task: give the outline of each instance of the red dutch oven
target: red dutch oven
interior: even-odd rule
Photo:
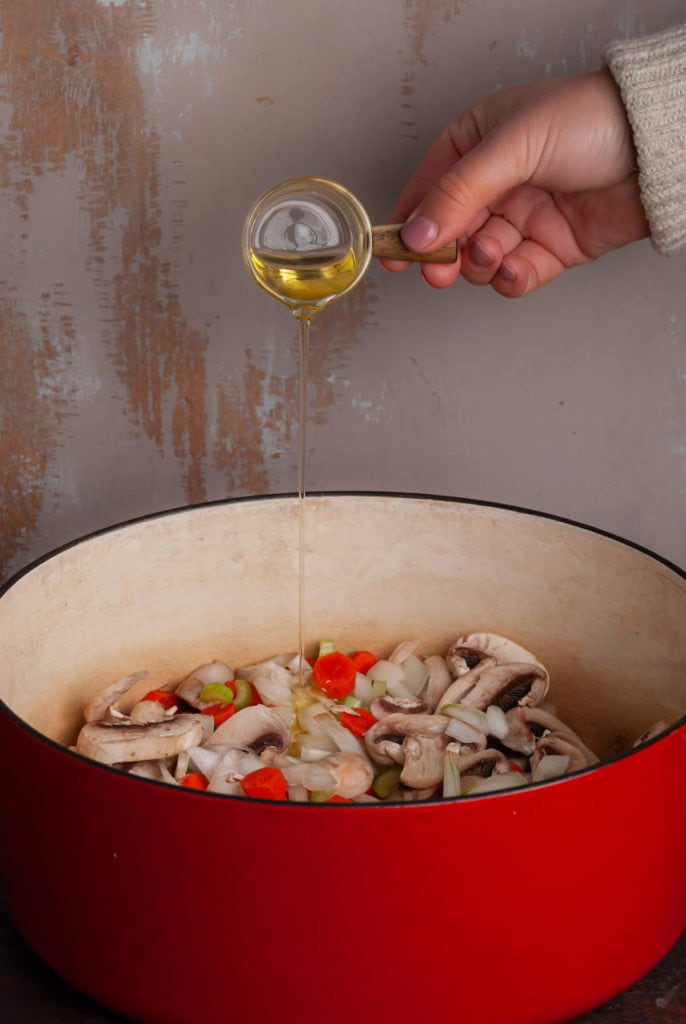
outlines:
[[[549,1024],[571,1020],[632,984],[664,956],[686,925],[686,581],[683,573],[641,548],[570,522],[504,507],[422,497],[347,494],[310,497],[305,504],[305,627],[310,647],[321,637],[334,637],[341,649],[366,648],[385,652],[402,639],[421,637],[423,653],[443,652],[458,634],[486,630],[510,636],[537,654],[551,672],[550,700],[606,763],[565,778],[506,793],[400,805],[291,805],[204,794],[126,776],[70,753],[86,698],[108,682],[142,667],[175,679],[215,657],[236,665],[297,647],[299,505],[294,497],[248,499],[178,511],[102,532],[44,559],[9,583],[0,599],[0,736],[2,864],[11,912],[28,943],[65,980],[116,1011],[147,1024],[255,1024],[274,1017],[287,1024],[347,1024],[354,1018],[477,1024]],[[660,718],[670,725],[661,736],[632,751],[633,740]]]

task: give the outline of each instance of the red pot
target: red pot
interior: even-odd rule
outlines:
[[[2,869],[15,922],[38,955],[74,986],[123,1014],[154,1024],[251,1024],[274,1018],[289,1024],[347,1024],[352,1018],[479,1024],[549,1024],[572,1019],[629,986],[661,960],[686,925],[686,630],[686,582],[682,573],[645,551],[577,525],[529,513],[444,499],[341,495],[307,499],[305,625],[309,641],[333,636],[342,648],[388,649],[401,639],[421,636],[423,653],[442,651],[461,632],[488,630],[509,635],[535,652],[551,670],[551,697],[564,717],[608,763],[567,778],[501,794],[399,806],[274,804],[192,792],[125,776],[69,752],[87,695],[121,675],[144,667],[178,677],[216,656],[235,664],[296,648],[298,613],[298,502],[291,498],[252,499],[176,512],[111,530],[60,551],[11,581],[0,600]],[[674,724],[661,737],[628,754],[633,739],[660,717]]]

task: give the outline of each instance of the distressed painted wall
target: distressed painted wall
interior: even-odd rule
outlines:
[[[132,516],[223,496],[288,491],[296,488],[297,350],[293,320],[248,280],[238,249],[243,216],[256,194],[282,178],[307,172],[337,178],[358,193],[376,222],[383,222],[414,164],[446,121],[479,95],[514,82],[597,67],[601,48],[610,38],[658,29],[686,16],[683,0],[581,0],[572,6],[534,0],[45,0],[1,0],[0,213],[0,577],[69,539]],[[514,503],[566,515],[620,533],[686,564],[686,259],[658,257],[647,241],[578,270],[526,301],[510,302],[461,282],[448,293],[433,293],[416,276],[395,278],[374,267],[356,292],[322,316],[312,339],[308,487],[423,491]]]

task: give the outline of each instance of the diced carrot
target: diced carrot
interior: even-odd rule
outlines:
[[[352,803],[354,802],[350,799],[337,794],[334,794],[325,801],[327,803]]]
[[[217,728],[235,714],[236,709],[234,704],[225,704],[218,703],[209,706],[203,709],[201,713],[205,715],[211,715],[214,719],[215,728]]]
[[[252,697],[249,706],[253,706],[258,705],[263,703],[263,702],[257,689],[252,682],[250,684],[252,692]]]
[[[363,736],[369,728],[376,724],[377,720],[369,711],[363,708],[356,708],[354,711],[346,712],[340,715],[339,722],[345,727],[354,735],[358,737]]]
[[[172,692],[160,690],[153,690],[146,694],[143,700],[150,701],[154,701],[161,704],[164,709],[167,710],[178,706],[178,699],[176,694]]]
[[[329,697],[333,699],[340,699],[350,694],[354,690],[357,671],[351,659],[339,652],[335,651],[317,658],[312,671],[312,677],[317,686]]]
[[[520,773],[522,773],[522,767],[515,762],[511,761],[508,761],[511,770]]]
[[[206,790],[208,787],[208,781],[205,776],[198,772],[191,772],[184,776],[181,782],[182,787],[198,790]]]
[[[369,670],[378,660],[375,655],[368,651],[355,651],[349,656],[355,666],[357,671],[362,674],[366,674]]]
[[[282,771],[277,768],[266,766],[246,775],[240,780],[240,784],[247,796],[255,798],[278,800],[287,800],[288,785]]]

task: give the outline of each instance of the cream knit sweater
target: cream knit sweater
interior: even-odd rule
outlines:
[[[615,41],[606,48],[603,57],[620,90],[632,129],[637,155],[641,196],[650,227],[653,244],[660,253],[669,254],[686,245],[686,24],[650,36],[628,41]]]

